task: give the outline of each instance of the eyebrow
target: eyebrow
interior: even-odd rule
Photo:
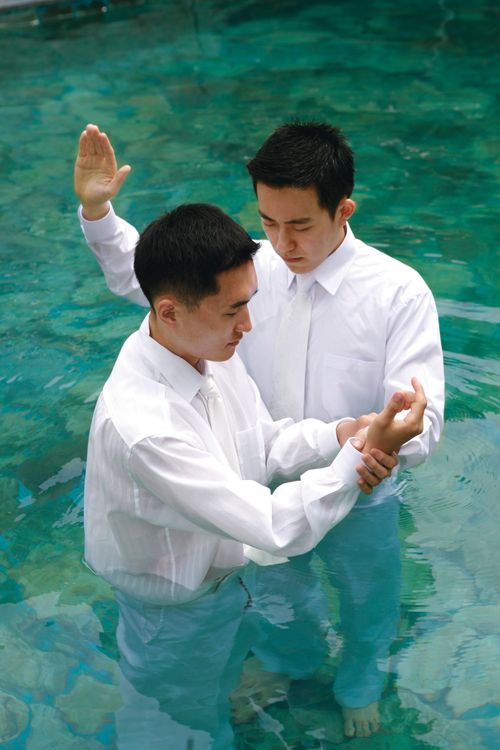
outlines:
[[[247,304],[250,300],[258,291],[258,289],[256,289],[253,293],[249,299],[242,300],[234,303],[228,306],[229,309],[237,309]]]
[[[311,217],[300,217],[302,218],[293,219],[283,222],[286,224],[298,224],[300,225],[308,223],[311,221]],[[272,222],[276,221],[259,210],[259,213],[262,219]]]

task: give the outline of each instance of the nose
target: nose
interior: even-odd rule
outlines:
[[[276,249],[281,255],[285,255],[287,251],[288,251],[293,247],[293,243],[289,228],[285,226],[279,227],[278,234],[276,244]]]
[[[248,306],[244,305],[240,310],[240,314],[238,322],[236,326],[236,331],[239,333],[246,333],[252,330],[252,323],[249,311]]]

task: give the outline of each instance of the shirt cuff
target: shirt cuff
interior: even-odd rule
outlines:
[[[78,215],[81,227],[87,241],[92,242],[101,242],[116,234],[117,228],[117,217],[111,204],[108,212],[103,218],[95,220],[88,220],[84,218],[81,204],[78,209]]]
[[[337,435],[337,427],[339,423],[349,421],[356,421],[352,418],[342,418],[327,424],[319,437],[319,449],[320,453],[326,460],[331,461],[338,453],[341,449]]]
[[[352,444],[354,438],[349,438],[331,465],[331,468],[334,473],[336,478],[343,482],[346,486],[352,486],[356,485],[359,478],[356,468],[362,461],[362,453],[355,448]]]

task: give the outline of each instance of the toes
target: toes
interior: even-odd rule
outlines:
[[[377,704],[372,704],[369,706],[357,709],[343,708],[344,728],[344,734],[348,737],[368,737],[379,731],[380,724],[378,715]]]
[[[357,722],[356,731],[356,736],[363,737],[371,736],[370,735],[371,731],[370,733],[369,723],[365,721],[359,721]]]
[[[371,733],[377,733],[379,730],[380,726],[378,721],[376,720],[375,720],[371,722],[370,729]]]
[[[353,720],[349,718],[344,720],[344,732],[345,736],[350,737],[354,737],[356,732]]]

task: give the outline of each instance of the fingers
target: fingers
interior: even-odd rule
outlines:
[[[99,151],[98,147],[99,129],[95,125],[88,124],[81,134],[79,141],[79,151],[78,156],[81,157],[94,156]]]
[[[399,391],[403,399],[403,405],[401,411],[405,410],[409,410],[416,399],[416,395],[414,392],[406,391]]]
[[[98,150],[97,146],[99,133],[99,129],[96,125],[88,124],[85,129],[87,140],[87,148],[88,154],[94,156],[97,154]]]
[[[370,449],[370,455],[375,458],[378,462],[386,467],[389,471],[389,472],[399,464],[399,459],[398,455],[394,452],[390,454],[386,453],[381,450],[377,448]]]
[[[412,387],[414,388],[415,393],[417,396],[417,398],[422,398],[420,399],[426,400],[426,398],[424,390],[422,385],[418,379],[414,376],[411,380]]]
[[[106,133],[100,131],[97,125],[88,124],[82,134],[86,149],[86,155],[99,157],[114,163],[115,161],[115,157],[113,149]]]
[[[106,133],[103,132],[98,135],[98,142],[101,155],[105,158],[111,161],[115,162],[115,155],[114,150],[112,146]]]
[[[420,382],[415,376],[411,380],[414,391],[401,390],[394,394],[392,398],[386,406],[392,409],[395,407],[393,400],[395,396],[402,398],[402,405],[399,411],[410,409],[414,403],[420,404],[423,403],[427,404],[425,393],[423,387]]]
[[[380,413],[378,418],[379,424],[383,427],[388,426],[393,420],[396,415],[397,414],[404,409],[406,400],[403,392],[395,392],[392,396],[384,408]]]
[[[357,482],[358,486],[362,492],[366,494],[370,494],[373,488],[379,484],[381,480],[373,473],[370,470],[365,464],[359,464],[356,468],[357,473],[359,474],[360,478]]]
[[[78,157],[83,158],[87,156],[88,150],[88,137],[85,129],[81,134],[79,140],[79,144]]]
[[[427,406],[427,401],[424,389],[416,377],[412,377],[412,385],[415,390],[414,398],[411,404],[409,414],[405,417],[404,422],[412,432],[411,437],[419,435],[423,428],[423,419],[425,410]]]
[[[406,402],[405,409],[410,409],[413,403],[422,404],[427,405],[427,401],[425,393],[422,385],[419,380],[415,377],[411,378],[412,387],[414,388],[414,392],[408,391],[401,391],[402,394]]]
[[[367,469],[370,476],[374,476],[380,480],[382,480],[390,476],[392,469],[385,466],[384,463],[380,462],[369,453],[367,453],[363,455],[363,464],[366,470]],[[362,473],[358,471],[364,480],[369,481],[364,472]]]
[[[372,488],[378,486],[382,480],[386,478],[390,475],[390,471],[380,464],[368,454],[366,454],[366,462],[356,467],[356,470],[360,477],[358,485],[360,481]]]
[[[409,410],[411,413],[404,419],[411,422],[422,419],[427,403],[426,396],[423,387],[417,378],[413,377],[411,381],[414,391],[399,391],[393,395],[383,411],[380,415],[381,417],[393,419],[398,412]],[[388,421],[383,423],[388,425]]]
[[[112,186],[114,194],[118,193],[122,186],[131,169],[130,165],[125,165],[119,169],[116,173],[114,178],[112,182]]]
[[[399,461],[398,456],[394,453],[388,454],[378,449],[372,449],[369,453],[363,454],[363,459],[364,463],[357,466],[356,470],[360,477],[357,483],[360,490],[366,494],[370,494],[373,488],[379,485],[385,479],[391,476],[392,469],[398,465]]]
[[[370,495],[373,491],[371,486],[362,480],[360,478],[357,483],[358,487],[360,491],[367,495]]]

